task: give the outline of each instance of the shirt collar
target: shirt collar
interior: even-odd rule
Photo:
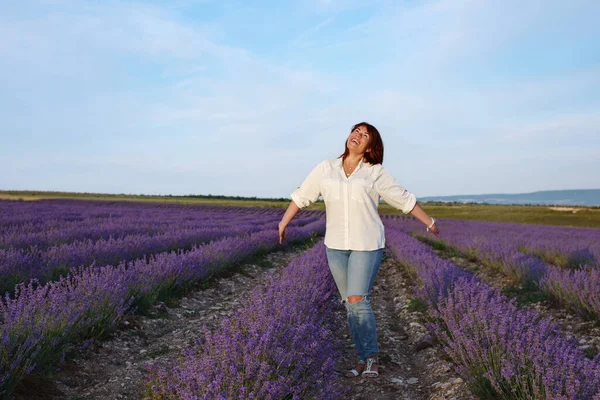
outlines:
[[[345,176],[345,172],[343,169],[343,160],[342,158],[337,158],[339,159],[336,159],[338,169],[339,168],[341,173]],[[353,172],[354,173],[360,169],[364,163],[364,159],[361,159],[357,165],[357,166]]]
[[[343,160],[340,156],[340,158],[336,159],[337,165],[338,167],[342,167],[343,163]],[[357,165],[357,167],[356,169],[360,168],[364,163],[364,159],[361,159]]]

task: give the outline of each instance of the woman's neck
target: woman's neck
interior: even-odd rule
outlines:
[[[357,164],[363,159],[363,155],[362,154],[352,155],[354,154],[350,154],[345,158],[344,162],[353,165]]]

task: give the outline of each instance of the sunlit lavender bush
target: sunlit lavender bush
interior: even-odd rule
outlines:
[[[600,321],[600,268],[584,267],[574,270],[563,269],[552,267],[548,271],[540,281],[540,285],[543,290],[550,294],[560,302],[576,312],[585,319],[594,319]]]
[[[83,270],[42,286],[37,285],[35,281],[18,285],[12,299],[7,295],[0,302],[0,331],[2,339],[0,350],[0,386],[0,395],[10,393],[21,379],[35,368],[40,370],[49,365],[57,363],[67,345],[75,340],[91,336],[100,337],[104,331],[112,326],[128,309],[131,299],[128,295],[127,277],[122,270],[109,267]]]

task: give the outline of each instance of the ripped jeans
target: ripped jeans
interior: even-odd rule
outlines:
[[[383,249],[368,251],[338,250],[326,248],[328,262],[331,272],[347,311],[348,324],[358,355],[358,360],[365,360],[370,356],[376,355],[379,351],[377,337],[375,318],[370,302],[370,291],[381,263]],[[349,296],[364,296],[357,302],[350,304],[347,300]]]

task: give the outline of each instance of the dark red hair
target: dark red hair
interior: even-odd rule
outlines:
[[[364,126],[369,134],[369,146],[366,153],[364,155],[364,160],[372,165],[382,164],[383,160],[384,152],[384,146],[379,131],[372,125],[366,122],[361,122],[352,126],[351,132],[360,126]],[[349,150],[347,146],[347,140],[345,143],[345,149],[344,153],[340,157],[344,160],[349,154]]]

